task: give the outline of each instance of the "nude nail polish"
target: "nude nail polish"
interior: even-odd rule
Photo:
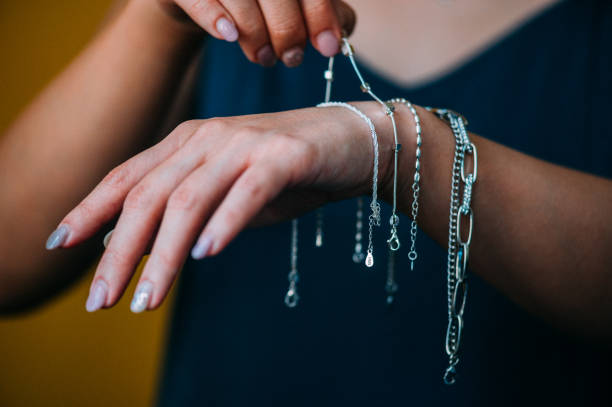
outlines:
[[[64,224],[60,225],[55,231],[54,230],[48,238],[45,246],[47,250],[52,250],[57,248],[64,244],[67,239],[70,232],[69,226]]]
[[[329,57],[333,56],[339,52],[339,42],[338,40],[331,30],[327,30],[318,34],[316,38],[316,43],[319,50],[324,56]]]
[[[297,67],[302,63],[304,55],[303,49],[297,46],[284,52],[282,56],[282,60],[284,64],[288,67]]]
[[[212,244],[212,240],[206,236],[198,240],[198,241],[191,251],[191,255],[194,259],[198,260],[204,258],[208,253]]]
[[[225,40],[229,42],[233,42],[237,40],[239,36],[239,34],[234,24],[224,17],[222,17],[217,20],[216,24],[216,28],[219,33]]]
[[[104,280],[98,279],[93,285],[90,291],[89,297],[86,302],[86,310],[89,312],[94,312],[102,308],[106,301],[108,293],[108,286]]]
[[[134,294],[130,307],[131,311],[135,313],[140,313],[146,310],[149,305],[150,300],[152,296],[154,287],[152,283],[148,281],[144,281],[139,283]]]

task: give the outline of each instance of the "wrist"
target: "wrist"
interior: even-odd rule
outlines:
[[[359,109],[372,120],[376,130],[379,148],[378,189],[382,199],[387,200],[392,197],[387,192],[392,191],[394,162],[394,155],[395,143],[392,124],[390,118],[385,112],[382,106],[376,101],[367,101],[365,102],[357,102],[351,103]],[[364,191],[370,190],[372,186],[371,174],[364,181]],[[406,126],[404,118],[402,124],[398,123],[398,143],[403,144],[400,138],[400,133]],[[395,116],[397,123],[397,113]],[[404,144],[401,148],[404,149]]]

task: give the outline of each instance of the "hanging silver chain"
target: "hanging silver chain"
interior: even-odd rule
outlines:
[[[415,172],[413,177],[412,192],[413,198],[411,212],[412,218],[410,231],[411,245],[408,257],[411,262],[411,270],[414,270],[414,263],[418,256],[416,249],[416,241],[418,228],[417,219],[418,218],[420,185],[421,173],[421,158],[422,136],[422,130],[420,118],[414,106],[407,100],[403,98],[396,98],[389,101],[392,103],[402,103],[406,105],[412,113],[415,124],[416,139],[415,162]]]
[[[297,285],[299,278],[297,266],[298,252],[298,218],[292,220],[291,227],[291,239],[290,241],[291,245],[290,252],[290,270],[288,274],[289,286],[284,300],[287,307],[294,308],[297,304],[299,300],[299,296],[297,290]]]
[[[325,107],[340,106],[351,110],[363,119],[369,127],[374,151],[373,166],[372,195],[372,199],[370,205],[371,213],[369,216],[368,248],[365,263],[367,267],[372,267],[374,263],[373,252],[373,226],[380,226],[380,205],[378,202],[378,180],[379,158],[379,150],[378,137],[374,126],[370,118],[354,106],[343,102],[328,102],[317,105],[317,107]]]
[[[315,233],[315,247],[322,247],[323,243],[323,236],[324,214],[324,209],[325,208],[321,207],[316,210]],[[334,62],[334,58],[333,56],[328,59],[328,67],[326,71],[324,71],[324,78],[326,82],[324,102],[329,102],[330,100],[333,78],[334,80],[333,66]]]
[[[477,179],[478,159],[476,146],[470,141],[466,128],[467,122],[464,117],[450,110],[444,109],[429,109],[439,117],[449,123],[454,134],[456,145],[453,163],[450,212],[449,217],[449,237],[448,246],[447,269],[448,323],[445,344],[445,349],[449,358],[449,362],[443,377],[445,384],[454,384],[456,380],[456,367],[459,362],[459,352],[464,322],[463,316],[465,309],[468,287],[466,274],[474,222],[471,206],[473,191],[473,186]],[[465,156],[472,156],[472,173],[466,175]],[[468,227],[467,238],[463,240],[462,225],[462,217],[467,217]],[[462,199],[460,200],[459,190],[463,181]]]

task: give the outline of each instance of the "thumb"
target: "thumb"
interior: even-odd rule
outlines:
[[[333,0],[333,5],[339,21],[341,27],[343,31],[343,36],[350,36],[354,29],[356,22],[356,15],[354,10],[345,2],[341,0]]]

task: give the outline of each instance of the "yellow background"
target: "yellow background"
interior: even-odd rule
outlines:
[[[129,301],[134,288],[132,284],[122,300],[114,309],[90,314],[85,312],[84,305],[91,276],[91,271],[69,290],[42,308],[30,314],[0,319],[0,407],[25,406],[29,407],[46,406],[105,406],[151,406],[157,392],[158,370],[163,357],[164,334],[168,312],[168,304],[158,311],[137,315],[129,313]],[[99,27],[111,3],[109,0],[12,1],[4,0],[0,2],[0,129],[4,129],[33,96],[82,49]]]

